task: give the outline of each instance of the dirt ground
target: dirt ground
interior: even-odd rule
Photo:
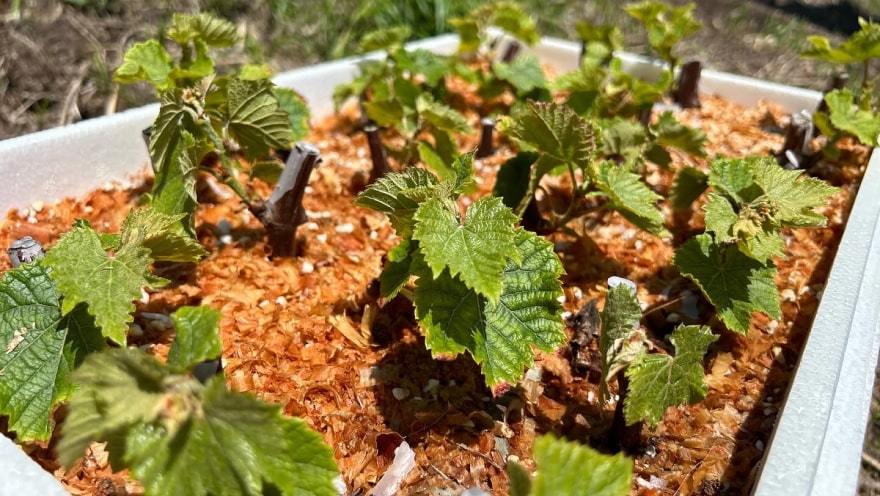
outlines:
[[[258,33],[257,45],[282,31],[308,39],[315,26],[290,24],[279,27],[265,7],[255,7],[229,0],[20,0],[20,10],[16,15],[15,0],[0,0],[0,140],[140,106],[153,98],[147,89],[132,86],[120,88],[112,82],[112,70],[120,64],[124,50],[133,43],[155,36],[170,17],[170,12],[209,7],[234,13],[243,33]],[[808,88],[823,89],[835,67],[798,57],[808,35],[821,34],[839,42],[857,27],[857,16],[880,18],[880,1],[848,2],[844,0],[757,0],[749,2],[734,0],[700,0],[695,11],[704,28],[680,47],[684,59],[700,58],[706,67]],[[538,20],[546,35],[571,36],[576,19],[617,22],[621,16],[602,9],[616,2],[583,2],[567,0],[543,0],[545,17]],[[862,494],[880,494],[880,402],[875,387],[875,400],[865,448]],[[266,62],[275,70],[285,70],[321,60],[320,50],[303,50],[301,46],[273,50]],[[644,53],[645,42],[626,28],[628,49]],[[236,64],[254,54],[242,50],[228,53],[221,63]],[[329,3],[290,0],[293,9]],[[321,17],[321,13],[310,12],[308,18]],[[346,0],[339,5],[357,2]]]
[[[0,140],[119,111],[141,105],[153,97],[145,88],[126,86],[121,88],[112,81],[112,70],[120,64],[124,50],[133,43],[155,36],[174,11],[192,10],[200,5],[197,0],[23,0],[19,18],[15,19],[12,0],[0,0]],[[701,59],[708,68],[822,90],[833,67],[798,57],[808,34],[821,34],[840,40],[844,33],[857,27],[855,20],[859,14],[867,16],[871,13],[856,10],[847,3],[835,1],[823,6],[770,1],[742,2],[731,0],[705,0],[698,3],[696,12],[704,28],[682,45],[681,52],[684,59]],[[576,19],[622,23],[630,51],[645,52],[645,44],[624,14],[601,7],[605,2],[580,2],[549,0],[549,11],[555,18],[539,19],[544,32],[556,36],[572,36]],[[289,23],[279,26],[267,10],[254,7],[240,13],[229,0],[228,5],[244,33],[257,33],[257,42],[265,45],[274,35],[283,34],[292,39],[306,39],[310,28]],[[291,45],[272,50],[267,61],[274,70],[284,70],[321,60],[321,51]],[[222,63],[233,64],[247,59],[248,54],[239,51],[228,54]],[[293,0],[291,4],[309,5],[307,1]],[[215,7],[223,3],[216,0],[210,3]]]

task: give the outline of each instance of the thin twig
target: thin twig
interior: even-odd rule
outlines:
[[[74,16],[66,16],[69,25],[89,43],[96,50],[103,51],[103,45],[82,22]]]
[[[862,461],[868,464],[872,468],[880,474],[880,460],[879,460],[868,453],[863,451],[861,455]]]
[[[503,473],[504,468],[498,464],[487,455],[478,451],[472,449],[465,445],[461,443],[455,443],[459,448],[484,459],[494,467]]]
[[[443,472],[432,463],[429,463],[429,467],[433,469],[435,471],[442,477],[449,481],[453,482],[459,485],[459,487],[463,485],[457,480],[448,475]]]
[[[104,106],[104,115],[111,115],[115,113],[117,108],[119,89],[119,84],[114,82],[111,86],[110,94],[108,96]]]
[[[72,109],[76,107],[76,101],[78,93],[82,86],[83,80],[86,76],[91,63],[89,60],[81,63],[77,69],[76,74],[68,89],[63,102],[61,115],[59,116],[58,125],[61,126],[68,124],[68,120]],[[79,113],[77,109],[77,114]]]
[[[694,466],[688,473],[682,481],[683,482],[687,480],[690,476],[692,478],[694,473],[702,466],[703,462],[704,461],[700,460]],[[681,492],[681,487],[680,485],[673,495],[674,496],[678,496]]]

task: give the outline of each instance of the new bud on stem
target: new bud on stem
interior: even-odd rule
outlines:
[[[39,258],[43,257],[45,253],[40,243],[29,236],[26,236],[13,242],[8,249],[7,252],[13,267],[16,268],[25,263],[29,263]]]
[[[314,145],[304,142],[298,142],[292,150],[276,186],[269,199],[261,208],[256,208],[256,214],[267,230],[269,244],[272,248],[272,257],[284,257],[293,256],[295,251],[294,246],[296,228],[308,219],[302,206],[302,200],[311,172],[321,161],[320,152]]]
[[[478,158],[484,158],[493,154],[493,133],[495,124],[495,120],[490,117],[485,117],[481,119],[481,126],[482,132],[480,141],[475,156]]]

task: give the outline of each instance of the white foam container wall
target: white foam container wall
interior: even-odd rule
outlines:
[[[880,181],[880,157],[874,154],[862,183],[802,357],[764,461],[754,493],[759,496],[853,494],[856,490],[863,438],[867,420],[878,350],[878,313],[880,309]],[[157,104],[145,107],[0,142],[0,212],[41,201],[47,203],[82,194],[111,181],[123,181],[147,165],[148,156],[140,131],[151,124],[158,110]],[[772,101],[791,112],[814,109],[822,96],[816,92],[718,72],[703,70],[700,92],[717,94],[742,105],[753,106],[761,99]],[[348,59],[281,73],[274,79],[279,85],[294,88],[306,97],[316,118],[332,112],[332,88],[357,74],[356,59]],[[36,465],[26,457],[8,456],[9,448],[19,451],[7,438],[0,436],[0,465],[35,484],[30,491],[17,490],[15,494],[49,494],[44,476],[35,474]],[[547,38],[538,46],[528,49],[560,73],[576,68],[580,44]],[[624,69],[643,78],[658,74],[659,66],[642,57],[622,53]],[[447,35],[412,44],[442,53],[454,52],[457,42],[455,36]],[[8,494],[4,486],[0,483],[0,495]]]

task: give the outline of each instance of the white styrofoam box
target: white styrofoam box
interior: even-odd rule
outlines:
[[[61,485],[52,475],[30,459],[13,441],[4,436],[0,435],[0,496],[59,496],[68,494]]]
[[[767,453],[754,494],[762,496],[856,494],[864,437],[869,415],[876,363],[880,346],[880,198],[880,154],[875,152],[872,156],[853,207],[807,341]]]
[[[862,442],[866,425],[880,340],[878,336],[880,301],[880,203],[880,158],[874,154],[862,183],[802,357],[767,454],[754,493],[761,496],[851,494],[856,490]],[[148,156],[140,132],[156,118],[157,104],[117,114],[0,142],[0,212],[16,207],[25,207],[36,201],[53,202],[65,196],[81,195],[109,181],[122,181],[147,165]],[[750,107],[762,99],[771,101],[791,112],[816,109],[821,93],[704,69],[700,85],[701,92],[718,95]],[[280,85],[293,88],[305,96],[316,118],[332,112],[332,88],[357,75],[357,57],[281,73],[273,79]],[[539,46],[526,48],[559,73],[574,69],[579,61],[580,44],[547,38]],[[619,54],[625,70],[645,78],[655,77],[662,68],[654,61],[630,54]],[[449,54],[457,47],[457,37],[449,35],[421,41],[411,45]],[[35,464],[25,457],[14,469],[30,479]],[[1,450],[9,440],[0,439]],[[18,457],[10,457],[11,463],[18,464]]]

